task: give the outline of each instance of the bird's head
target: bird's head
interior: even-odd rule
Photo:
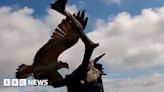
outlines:
[[[59,70],[61,68],[65,68],[69,69],[69,67],[68,63],[67,63],[60,61],[59,60],[58,65]]]

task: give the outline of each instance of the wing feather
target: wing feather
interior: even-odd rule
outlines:
[[[35,56],[34,59],[34,63],[33,63],[34,65],[40,63],[47,64],[51,62],[57,62],[57,59],[60,54],[64,51],[72,46],[76,43],[77,43],[78,39],[79,39],[79,35],[76,30],[78,30],[78,29],[72,21],[67,17],[65,17],[67,18],[62,20],[62,21],[58,26],[58,28],[56,28],[52,35],[50,40],[41,48],[39,50]],[[87,16],[85,19],[84,15],[85,17],[84,10],[81,14],[80,10],[76,16],[74,13],[75,18],[77,18],[84,28],[85,28],[85,27],[87,23]]]
[[[56,10],[62,13],[63,14],[65,14],[64,9],[65,11],[65,7],[67,0],[57,0],[55,3],[51,4],[51,8]]]

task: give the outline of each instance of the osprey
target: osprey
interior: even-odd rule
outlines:
[[[62,20],[62,21],[55,30],[52,35],[50,40],[42,47],[39,50],[36,54],[34,58],[34,63],[33,61],[32,65],[27,65],[23,64],[18,67],[16,74],[16,78],[26,78],[30,76],[31,75],[36,79],[48,79],[49,85],[53,80],[53,82],[55,81],[62,80],[63,78],[58,72],[57,70],[66,67],[64,68],[68,68],[68,64],[61,61],[58,61],[58,58],[61,53],[71,47],[75,44],[76,44],[80,36],[77,32],[78,28],[72,20],[67,16],[65,17],[67,18]],[[85,15],[84,11],[82,12],[79,11],[77,14],[73,14],[74,17],[79,21],[83,28],[85,28],[88,19]],[[65,2],[64,5],[61,5],[62,7],[55,8],[61,10],[59,11],[64,11],[64,14],[63,12],[62,12],[65,16],[65,11],[66,10],[62,10],[65,8]],[[63,0],[63,1],[67,1],[68,0]],[[58,6],[60,6],[61,2]],[[53,7],[53,6],[54,5],[50,6]]]
[[[84,30],[83,27],[76,17],[72,16],[70,13],[65,10],[65,5],[67,1],[68,0],[57,0],[55,3],[51,4],[51,8],[68,17],[73,21],[71,22],[74,22],[77,27],[78,27],[79,31],[83,31]],[[106,54],[103,54],[93,60],[89,62],[88,63],[88,71],[86,77],[86,81],[89,82],[96,82],[100,76],[104,74],[103,72],[99,70],[95,67],[96,63],[99,59],[105,55]],[[85,70],[86,69],[82,69],[84,73]],[[81,70],[79,69],[81,68],[77,69],[77,70]],[[80,68],[82,66],[81,64]],[[86,60],[85,62],[87,62]],[[82,79],[81,81],[83,81]]]

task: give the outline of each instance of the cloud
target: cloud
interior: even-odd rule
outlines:
[[[15,88],[2,88],[1,87],[0,92],[19,92],[19,89]]]
[[[62,14],[58,13],[58,12],[51,9],[47,9],[47,11],[48,15],[45,16],[43,20],[44,22],[48,27],[48,28],[52,30],[55,29],[62,20],[64,18],[65,18]],[[78,10],[76,5],[72,4],[74,5],[68,5],[66,6],[66,10],[73,14],[74,13],[78,11],[76,10]]]
[[[116,80],[108,79],[104,79],[104,89],[106,90],[110,90],[110,92],[163,92],[164,88],[163,89],[164,81],[164,77],[163,75],[156,74],[149,76],[139,77],[131,79]]]
[[[95,42],[101,43],[100,44],[100,45],[93,53],[92,58],[94,58],[99,55],[103,53],[107,53],[106,54],[101,60],[103,64],[107,67],[110,67],[111,69],[120,70],[125,70],[142,69],[146,69],[154,67],[163,66],[164,64],[164,42],[163,44],[164,36],[163,26],[164,20],[164,7],[160,7],[162,8],[148,9],[143,9],[140,15],[132,16],[129,13],[125,12],[120,13],[116,16],[115,17],[111,17],[107,20],[98,19],[95,25],[95,27],[93,31],[88,33],[87,35]],[[80,40],[77,45],[65,52],[60,56],[63,61],[69,61],[70,66],[78,66],[77,64],[81,63],[82,59],[81,61],[84,51],[84,46],[83,44]],[[78,55],[73,53],[77,53],[78,50]]]
[[[163,67],[164,63],[164,42],[163,44],[164,36],[163,26],[164,20],[164,7],[160,8],[152,9],[144,9],[141,14],[136,16],[132,16],[128,13],[127,12],[123,12],[112,18],[110,18],[106,21],[107,20],[101,20],[101,19],[97,21],[94,31],[87,34],[91,37],[91,38],[97,42],[99,42],[101,45],[98,51],[96,52],[102,51],[106,53],[106,55],[103,59],[104,62],[112,68],[117,69],[130,69],[143,68],[143,69],[162,65]]]
[[[19,64],[23,63],[27,64],[31,64],[33,62],[33,58],[40,47],[44,45],[50,38],[52,32],[61,21],[64,17],[64,16],[60,14],[53,10],[47,9],[47,13],[48,12],[43,19],[38,19],[33,17],[33,15],[32,15],[34,10],[30,8],[26,7],[25,7],[21,9],[15,9],[11,7],[0,7],[0,20],[1,18],[0,27],[0,44],[1,42],[0,49],[0,73],[6,74],[14,73]],[[75,12],[77,12],[77,8],[76,5],[70,5],[66,6],[66,9],[72,13]]]
[[[101,1],[108,5],[111,4],[113,4],[120,5],[122,0],[99,0]]]
[[[42,21],[33,17],[32,18],[33,9],[28,8],[26,7],[22,9],[15,10],[10,7],[1,7],[0,10],[0,20],[1,18],[0,27],[0,41],[1,45],[0,46],[0,69],[1,72],[0,73],[9,73],[14,72],[18,65],[22,63],[26,63],[30,64],[33,60],[33,58],[37,50],[49,39],[49,35],[50,35],[47,27]]]

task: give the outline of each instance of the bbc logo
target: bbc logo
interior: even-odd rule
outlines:
[[[3,86],[26,86],[26,79],[3,79]]]
[[[30,80],[24,79],[3,79],[3,85],[6,86],[30,86],[43,85],[48,85],[48,80],[47,79],[39,80],[34,79]]]

